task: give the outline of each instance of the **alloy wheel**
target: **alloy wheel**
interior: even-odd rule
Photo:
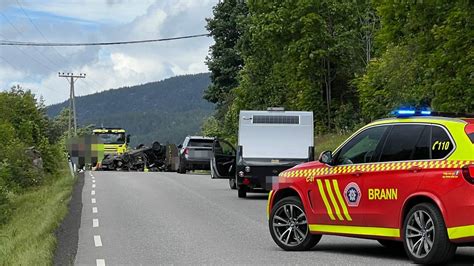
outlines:
[[[289,203],[279,207],[276,211],[272,219],[272,227],[275,234],[279,241],[283,244],[291,247],[296,246],[302,243],[306,238],[309,232],[307,222],[306,216],[303,210],[299,207],[294,204]]]
[[[423,258],[427,256],[430,252],[432,250],[435,239],[435,228],[434,223],[432,218],[426,211],[422,210],[418,210],[413,212],[409,218],[405,231],[405,238],[409,252],[414,256],[418,258]]]

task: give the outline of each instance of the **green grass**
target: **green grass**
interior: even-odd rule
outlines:
[[[316,136],[315,141],[315,156],[316,160],[318,158],[320,153],[324,151],[329,150],[333,151],[349,137],[352,133],[348,134],[341,134],[343,135],[336,134],[332,134],[320,135]]]
[[[8,223],[0,227],[0,265],[51,265],[56,242],[54,231],[60,224],[67,212],[67,204],[70,198],[73,185],[75,181],[66,170],[59,175],[51,178],[43,185],[30,191],[17,195],[12,196],[12,202],[14,209],[12,216]]]

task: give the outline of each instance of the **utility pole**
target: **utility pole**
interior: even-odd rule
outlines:
[[[74,83],[80,78],[85,78],[87,74],[81,73],[78,75],[74,75],[74,73],[70,73],[58,72],[58,76],[61,77],[65,77],[70,85],[70,89],[69,110],[69,117],[68,132],[68,136],[71,137],[71,130],[72,132],[71,123],[71,116],[73,116],[74,130],[74,136],[78,135],[77,134],[77,122],[76,113],[75,100]]]

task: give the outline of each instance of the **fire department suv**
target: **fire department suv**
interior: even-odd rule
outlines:
[[[404,248],[410,259],[417,263],[442,263],[448,261],[455,253],[458,245],[474,245],[474,118],[451,118],[436,116],[424,116],[430,112],[399,111],[399,115],[412,114],[416,116],[390,118],[374,122],[360,129],[333,152],[327,151],[321,154],[319,161],[301,164],[282,172],[269,195],[267,211],[271,236],[279,247],[285,250],[308,250],[317,244],[323,234],[337,235],[376,239],[387,248]]]

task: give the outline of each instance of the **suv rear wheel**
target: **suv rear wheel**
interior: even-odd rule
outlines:
[[[416,263],[423,264],[443,264],[450,260],[454,255],[457,247],[455,244],[451,243],[448,237],[446,227],[442,216],[437,207],[429,203],[420,203],[422,204],[415,205],[407,214],[404,221],[404,230],[403,234],[405,250],[410,259]]]
[[[269,220],[269,227],[271,235],[276,244],[285,250],[292,251],[299,251],[308,250],[315,246],[321,240],[321,235],[315,235],[310,233],[309,227],[303,205],[298,197],[290,196],[292,197],[287,197],[277,202],[272,209]]]

